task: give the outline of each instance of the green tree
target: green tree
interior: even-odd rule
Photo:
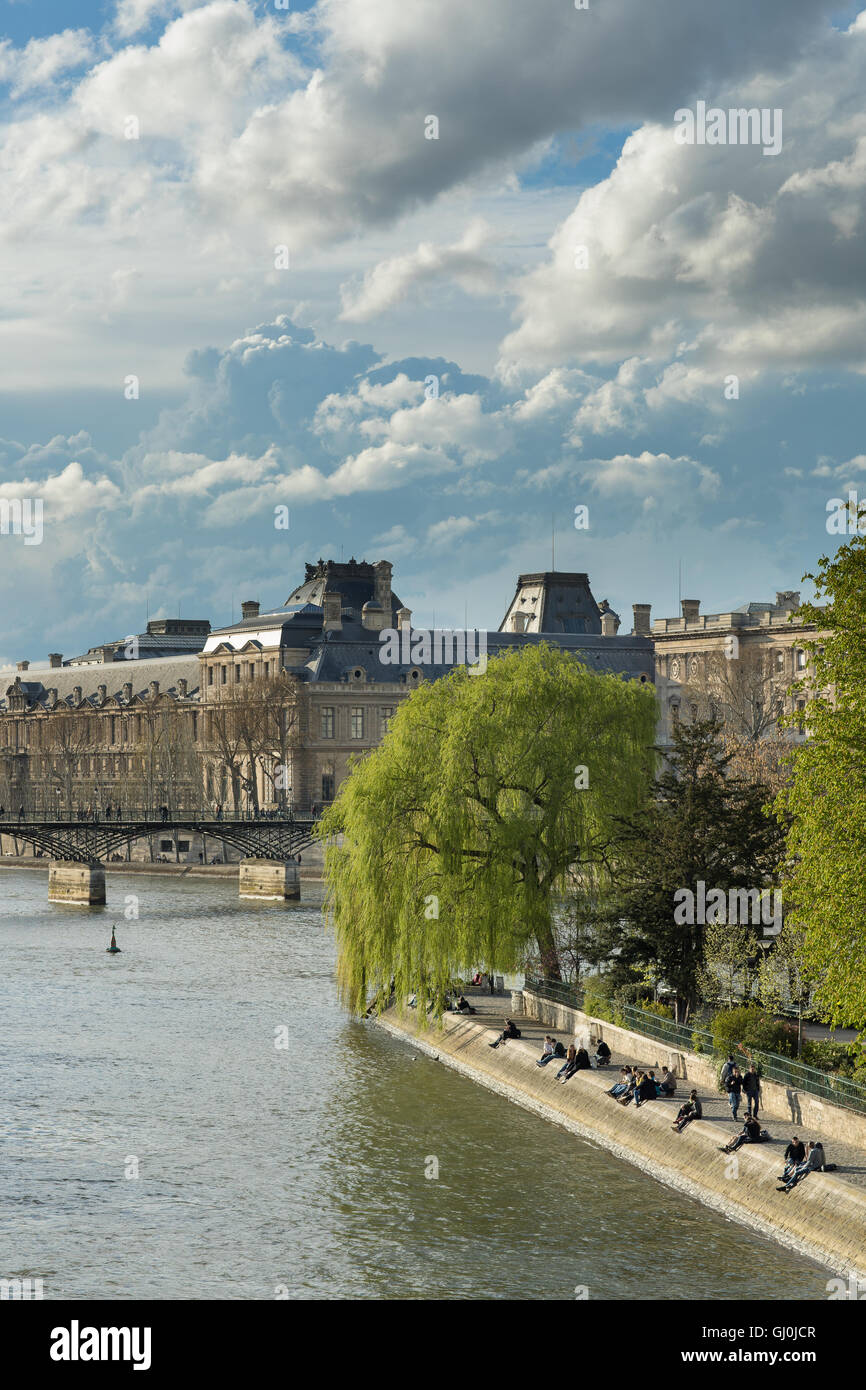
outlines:
[[[817,599],[827,598],[826,605],[802,604],[796,618],[813,623],[821,630],[820,638],[804,645],[812,656],[812,674],[797,685],[807,696],[805,712],[787,718],[788,726],[804,724],[809,737],[794,753],[792,782],[777,797],[778,812],[791,818],[789,838],[790,870],[785,889],[789,911],[803,929],[803,962],[816,984],[816,1002],[833,1024],[866,1028],[866,715],[866,539],[859,536],[839,548],[834,558],[821,557],[818,574],[803,577],[815,582]]]
[[[760,965],[759,978],[760,994],[765,1007],[778,1011],[793,1006],[798,1010],[798,1057],[802,1050],[802,1024],[804,1011],[808,1009],[816,982],[806,961],[805,952],[806,930],[789,915],[779,935],[764,955]]]
[[[749,925],[726,923],[707,925],[704,936],[704,959],[698,973],[698,987],[701,998],[706,1002],[731,1009],[749,990],[749,985],[759,964],[758,957],[760,953],[757,930]]]
[[[730,772],[731,754],[724,749],[721,724],[713,719],[675,727],[665,769],[656,782],[652,803],[625,822],[617,857],[616,889],[607,912],[619,940],[615,968],[620,983],[647,965],[675,996],[677,1021],[684,1021],[697,1002],[705,955],[705,923],[675,920],[676,895],[686,889],[698,896],[698,883],[728,893],[731,888],[763,890],[777,873],[784,847],[784,829],[764,808],[769,794],[763,783],[750,781]]]
[[[553,919],[556,896],[573,866],[599,871],[607,862],[615,820],[636,810],[647,796],[654,765],[655,698],[653,688],[587,670],[574,656],[542,644],[493,657],[482,676],[458,668],[443,680],[421,685],[400,707],[381,746],[353,767],[319,831],[328,841],[325,865],[329,913],[339,945],[338,976],[343,999],[354,1012],[365,1009],[369,995],[395,981],[398,997],[413,992],[439,1009],[445,989],[475,964],[504,972],[520,968],[533,950],[548,973],[560,978]]]

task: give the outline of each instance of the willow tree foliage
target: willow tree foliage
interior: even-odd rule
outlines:
[[[329,913],[338,940],[340,993],[350,1010],[362,1012],[372,994],[395,982],[398,998],[413,992],[438,1009],[447,986],[475,966],[502,972],[520,968],[529,953],[539,953],[547,971],[558,974],[552,915],[555,896],[571,869],[605,864],[615,821],[644,803],[653,774],[654,688],[586,669],[575,657],[542,643],[490,658],[484,675],[471,675],[462,667],[435,683],[424,683],[400,706],[380,747],[354,766],[322,823]]]
[[[802,605],[797,618],[814,623],[823,636],[809,644],[814,672],[801,685],[809,696],[804,713],[788,719],[788,724],[805,721],[809,739],[795,751],[791,784],[777,797],[778,808],[793,819],[788,841],[792,867],[785,891],[790,916],[803,928],[803,956],[806,967],[817,981],[817,1001],[832,1023],[866,1028],[866,541],[859,536],[838,550],[832,561],[822,556],[818,574],[803,576],[816,582],[816,599],[826,598],[826,606]]]

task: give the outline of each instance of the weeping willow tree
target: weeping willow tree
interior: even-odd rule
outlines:
[[[475,965],[502,972],[518,969],[536,952],[549,976],[560,977],[552,917],[557,893],[582,870],[597,878],[608,862],[615,822],[645,804],[653,774],[656,707],[653,687],[589,671],[575,657],[543,643],[490,658],[484,675],[471,675],[462,667],[435,683],[424,683],[399,707],[381,747],[354,766],[319,828],[326,843],[327,911],[338,941],[338,978],[343,1001],[352,1012],[363,1012],[373,992],[380,998],[393,980],[398,999],[414,992],[438,1012],[450,983]]]

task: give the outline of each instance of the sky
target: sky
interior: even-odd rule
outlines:
[[[866,9],[812,0],[728,0],[722,7],[685,0],[471,0],[88,0],[0,0],[0,257],[0,664],[66,654],[143,629],[148,616],[200,617],[224,625],[248,598],[278,607],[318,557],[393,561],[395,589],[418,625],[498,627],[521,571],[581,570],[631,629],[633,603],[652,603],[654,618],[675,616],[681,595],[718,612],[792,588],[844,539],[827,533],[827,502],[866,485],[863,396],[865,365]],[[705,142],[683,140],[683,111],[763,111],[767,138],[739,144],[735,122],[717,121]],[[40,535],[17,520],[40,503]]]

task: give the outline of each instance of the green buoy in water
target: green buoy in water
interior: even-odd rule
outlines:
[[[112,932],[110,946],[106,949],[106,953],[120,953],[120,948],[116,945],[115,932],[113,928]]]

